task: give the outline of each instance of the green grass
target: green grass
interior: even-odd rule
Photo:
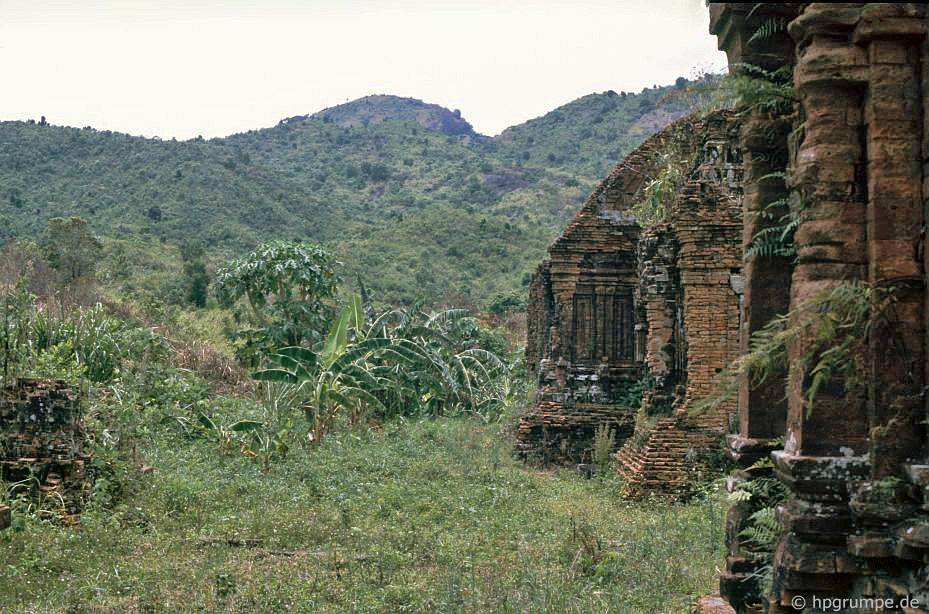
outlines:
[[[297,452],[266,474],[240,456],[223,457],[207,445],[162,434],[139,450],[155,472],[141,477],[115,510],[87,512],[80,527],[66,528],[18,515],[15,529],[0,536],[0,612],[87,611],[432,611],[685,612],[696,596],[715,591],[715,567],[723,557],[723,503],[717,494],[686,504],[633,503],[618,496],[620,484],[613,478],[586,480],[569,471],[536,471],[516,461],[499,429],[460,418],[388,424],[383,431],[356,430],[332,435],[317,452]],[[231,546],[227,539],[260,540],[259,545]]]

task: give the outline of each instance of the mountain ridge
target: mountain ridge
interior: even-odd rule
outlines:
[[[324,244],[345,262],[345,277],[365,277],[365,283],[388,303],[407,303],[419,296],[434,302],[451,293],[481,305],[498,293],[521,291],[535,262],[603,174],[655,128],[696,105],[692,96],[661,102],[683,89],[668,86],[625,95],[607,92],[583,97],[493,138],[479,136],[459,113],[417,99],[380,95],[281,121],[274,126],[214,139],[172,140],[149,139],[110,132],[23,122],[0,122],[0,244],[12,238],[38,238],[50,217],[78,215],[89,220],[97,232],[118,242],[168,254],[190,239],[202,242],[216,263],[270,238],[310,240]]]

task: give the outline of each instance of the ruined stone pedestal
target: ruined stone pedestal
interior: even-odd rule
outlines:
[[[0,530],[3,530],[9,527],[11,523],[11,511],[9,507],[4,505],[0,505]]]
[[[847,539],[853,528],[853,518],[848,504],[849,498],[848,483],[865,479],[871,470],[866,457],[852,455],[839,457],[801,455],[778,450],[772,454],[777,476],[790,487],[794,497],[777,510],[779,522],[786,536],[779,545],[774,558],[775,574],[771,605],[792,612],[791,601],[798,596],[811,603],[813,598],[841,597],[848,594],[855,575],[863,571],[860,561],[848,552]]]
[[[725,570],[719,575],[720,594],[740,612],[760,612],[764,597],[760,580],[763,568],[767,564],[766,557],[752,544],[744,539],[743,532],[752,525],[752,516],[759,508],[758,501],[750,500],[734,504],[727,512],[726,525],[726,539],[727,553]],[[778,445],[771,440],[754,439],[735,434],[727,438],[727,450],[729,455],[740,467],[727,479],[727,492],[732,493],[741,489],[747,481],[773,478],[774,469],[763,462]]]
[[[90,485],[85,472],[85,466],[89,458],[84,451],[84,436],[81,424],[81,409],[78,397],[64,382],[32,379],[20,379],[0,393],[0,479],[6,482],[19,482],[39,499],[54,503],[65,518],[79,513],[83,502],[89,494]]]
[[[518,451],[525,457],[550,462],[566,463],[575,462],[589,462],[597,430],[604,429],[613,436],[614,446],[628,438],[634,429],[635,409],[613,405],[582,403],[567,405],[549,401],[538,403],[533,411],[520,420],[517,433]]]

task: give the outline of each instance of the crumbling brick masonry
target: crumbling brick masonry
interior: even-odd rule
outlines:
[[[85,469],[88,457],[84,452],[84,436],[82,431],[80,402],[75,394],[61,381],[20,379],[0,392],[0,480],[8,483],[20,483],[22,487],[49,501],[55,501],[66,518],[79,513],[82,501],[89,495]]]
[[[716,373],[738,352],[741,285],[741,158],[738,148],[738,123],[730,112],[716,112],[704,117],[693,116],[681,119],[653,137],[624,159],[590,196],[574,220],[549,249],[549,257],[539,267],[529,289],[527,360],[539,383],[537,406],[519,424],[518,443],[521,452],[563,461],[582,460],[598,425],[613,428],[618,445],[628,441],[637,428],[637,444],[624,447],[619,464],[631,487],[659,487],[675,493],[686,483],[688,451],[712,445],[723,433],[735,406],[725,406],[694,421],[686,417],[690,404],[708,393]],[[630,209],[645,198],[644,188],[668,166],[668,152],[684,179],[669,203],[664,221],[643,232]],[[636,420],[640,408],[628,402],[630,388],[643,386],[643,377],[648,381],[644,409],[650,420]]]
[[[759,260],[745,268],[747,320],[744,333],[759,329],[772,314],[800,305],[819,293],[851,280],[893,290],[896,300],[883,325],[891,334],[871,334],[866,357],[868,385],[861,398],[848,396],[835,386],[825,386],[815,397],[813,411],[807,411],[808,377],[785,390],[783,377],[759,391],[744,386],[739,399],[738,431],[729,438],[732,456],[745,466],[771,456],[774,476],[790,488],[790,497],[776,509],[781,536],[773,555],[773,584],[765,587],[757,582],[758,562],[743,534],[747,520],[743,504],[732,507],[727,524],[728,558],[720,582],[721,593],[740,612],[814,611],[815,599],[844,599],[844,611],[929,611],[929,440],[927,436],[927,300],[926,199],[929,192],[929,107],[925,85],[929,81],[928,14],[926,5],[911,3],[711,3],[711,30],[728,56],[732,73],[752,64],[770,70],[791,65],[796,101],[793,115],[751,113],[743,127],[742,146],[746,159],[765,161],[745,169],[746,242],[759,229],[748,214],[786,191],[800,222],[795,232],[796,264],[785,268]],[[789,172],[787,186],[765,180],[775,168],[762,166],[781,157]],[[802,356],[810,341],[803,337],[790,347],[791,358]],[[894,601],[892,607],[863,606],[877,599]],[[753,477],[744,469],[731,484]]]

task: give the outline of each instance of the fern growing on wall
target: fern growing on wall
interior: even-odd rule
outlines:
[[[684,178],[680,157],[673,151],[658,154],[659,169],[655,176],[648,181],[643,190],[643,198],[629,208],[642,228],[648,228],[664,221],[668,212],[668,207],[676,194]]]
[[[766,225],[753,236],[745,252],[745,259],[785,257],[795,261],[797,255],[797,250],[794,239],[795,234],[801,222],[804,208],[802,203],[797,207],[791,207],[789,198],[781,197],[767,204],[758,215],[762,220],[768,221]],[[760,183],[766,180],[775,180],[782,181],[786,185],[788,181],[788,174],[782,171],[767,174],[756,180]],[[786,209],[787,213],[781,213]]]
[[[776,519],[776,508],[790,497],[790,489],[772,474],[773,464],[770,459],[764,458],[756,462],[745,470],[751,478],[738,482],[728,497],[731,502],[745,506],[748,517],[739,534],[741,548],[750,553],[756,564],[755,572],[748,578],[759,590],[759,594],[764,594],[770,591],[773,578],[773,557],[775,549],[783,534],[783,529]]]
[[[758,111],[774,116],[784,116],[793,112],[796,96],[793,84],[793,66],[787,65],[771,70],[748,63],[737,63],[732,66],[739,70],[738,74],[731,75],[721,80],[717,93],[717,104],[723,107]]]
[[[787,64],[771,69],[745,62],[734,64],[735,73],[722,81],[718,91],[718,100],[723,104],[749,112],[765,115],[773,119],[793,114],[797,102],[793,79],[793,65]],[[790,208],[787,198],[779,198],[767,204],[759,215],[770,222],[753,236],[745,254],[746,259],[784,257],[793,259],[797,256],[793,238],[801,220],[800,210]],[[788,19],[781,17],[773,17],[764,21],[749,38],[748,43],[766,40],[786,30]],[[768,180],[780,180],[787,184],[786,160],[783,169],[760,178],[758,183]],[[749,15],[762,5],[758,4],[752,10]]]
[[[715,392],[693,406],[691,413],[696,415],[717,407],[736,394],[743,380],[747,378],[750,386],[757,386],[777,374],[787,372],[789,385],[803,382],[806,388],[804,402],[807,413],[813,412],[817,395],[829,384],[839,384],[847,399],[865,395],[868,379],[866,362],[868,341],[874,334],[889,335],[895,352],[904,356],[908,354],[906,345],[889,323],[896,319],[892,317],[896,302],[894,287],[877,287],[861,281],[848,281],[818,293],[785,314],[778,316],[750,337],[749,351],[733,361],[718,377]],[[805,350],[801,355],[788,357],[788,350],[802,339]]]

